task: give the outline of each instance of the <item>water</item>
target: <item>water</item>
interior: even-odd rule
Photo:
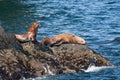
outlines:
[[[120,0],[22,0],[7,0],[9,1],[4,0],[0,0],[0,24],[4,27],[7,32],[14,33],[24,33],[32,22],[37,21],[41,22],[41,25],[38,30],[38,34],[37,37],[38,41],[40,41],[42,37],[46,36],[50,37],[61,33],[70,33],[83,37],[87,42],[89,47],[96,51],[106,58],[110,60],[114,65],[116,67],[110,68],[104,68],[99,70],[99,71],[83,73],[65,74],[57,75],[41,78],[36,78],[35,80],[43,79],[44,80],[50,80],[48,79],[55,80],[69,80],[73,79],[78,80],[84,79],[82,80],[120,80],[120,21]]]

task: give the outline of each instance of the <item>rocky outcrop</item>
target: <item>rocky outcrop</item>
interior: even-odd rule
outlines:
[[[8,79],[17,80],[25,78],[32,78],[34,77],[58,74],[66,73],[81,72],[86,69],[91,65],[102,66],[111,66],[111,63],[106,59],[91,49],[86,45],[70,44],[62,44],[61,46],[57,46],[49,47],[42,45],[39,43],[34,44],[30,42],[25,43],[21,44],[17,41],[14,34],[4,32],[4,30],[1,26],[0,29],[0,78],[4,80],[10,80]]]

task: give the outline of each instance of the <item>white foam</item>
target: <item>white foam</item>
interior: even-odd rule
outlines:
[[[25,80],[43,80],[47,78],[48,77],[44,76],[43,77],[31,78]]]
[[[82,70],[85,72],[97,72],[104,69],[109,68],[115,68],[114,64],[113,66],[103,66],[99,67],[92,65],[93,66],[89,66],[87,70],[81,69]],[[48,77],[47,76],[43,76],[43,77],[32,78],[28,80],[41,80],[45,79],[46,80],[50,80],[46,78]],[[47,73],[51,73],[50,74],[52,73],[47,70],[48,69],[49,69],[48,67],[47,69],[45,69]],[[45,66],[46,66],[46,65],[45,64]],[[48,66],[48,65],[47,64],[47,66]],[[44,66],[44,68],[45,68],[45,67]]]
[[[54,75],[52,71],[50,70],[50,66],[48,64],[44,64],[43,69],[44,67],[45,73],[46,73],[50,75]]]
[[[104,66],[98,67],[93,65],[87,68],[89,69],[86,70],[82,70],[85,72],[97,72],[106,68],[113,68],[115,66]]]

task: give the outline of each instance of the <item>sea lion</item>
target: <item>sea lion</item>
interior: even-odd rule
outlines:
[[[46,37],[41,40],[41,43],[44,45],[51,46],[58,45],[58,46],[65,43],[67,43],[71,44],[69,43],[74,44],[86,44],[85,40],[82,38],[72,34],[60,34],[51,38]]]
[[[26,33],[22,34],[15,34],[16,39],[21,43],[30,42],[28,41],[37,42],[36,37],[38,28],[40,24],[39,22],[33,22]]]

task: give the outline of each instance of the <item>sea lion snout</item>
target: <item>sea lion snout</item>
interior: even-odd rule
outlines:
[[[35,27],[39,27],[40,26],[40,22],[35,22],[33,24]]]

